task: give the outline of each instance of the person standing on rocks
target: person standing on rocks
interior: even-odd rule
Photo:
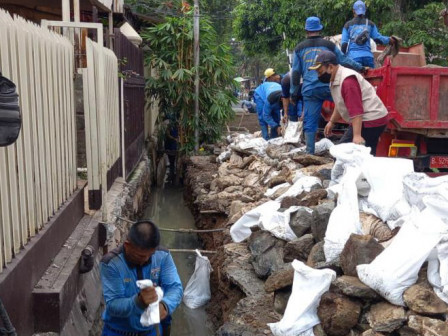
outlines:
[[[171,316],[182,300],[183,288],[174,262],[168,251],[160,248],[160,234],[156,225],[150,221],[143,221],[132,224],[126,242],[119,248],[105,255],[100,264],[100,268],[104,299],[106,308],[103,314],[104,325],[102,336],[136,335],[147,336],[154,336],[159,335],[155,327],[159,328],[159,333],[164,336],[170,336]],[[141,316],[147,307],[159,299],[154,286],[139,290],[136,284],[136,280],[150,279],[155,286],[160,286],[164,294],[163,298],[159,304],[161,325],[145,327],[140,322]]]
[[[263,138],[267,140],[278,137],[282,132],[280,124],[280,116],[282,89],[281,85],[276,82],[264,82],[255,90],[254,97],[255,103]],[[268,130],[268,125],[270,129],[270,133]]]
[[[323,82],[318,80],[316,71],[309,70],[309,68],[314,62],[317,56],[321,51],[326,50],[334,52],[339,62],[363,73],[364,68],[358,63],[344,56],[343,54],[334,43],[322,38],[321,33],[323,26],[318,17],[310,17],[306,19],[305,27],[307,38],[298,45],[293,54],[292,79],[292,84],[290,90],[291,95],[295,93],[300,83],[300,79],[303,77],[302,93],[304,106],[304,131],[306,142],[306,152],[313,155],[315,151],[315,140],[321,113],[322,105],[325,100],[332,100],[328,83]]]
[[[350,123],[349,127],[341,139],[340,143],[352,142],[360,145],[364,145],[371,148],[371,153],[375,155],[379,138],[385,129],[388,121],[388,112],[384,104],[378,96],[374,87],[358,73],[352,70],[339,65],[335,54],[330,51],[322,51],[317,57],[314,65],[310,67],[310,70],[316,70],[318,75],[319,80],[325,83],[330,83],[330,88],[335,107],[332,115],[324,130],[325,136],[330,136],[334,125],[341,118]]]

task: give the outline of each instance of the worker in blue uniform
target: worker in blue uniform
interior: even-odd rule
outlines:
[[[357,0],[353,6],[353,10],[354,18],[347,22],[345,24],[342,31],[341,48],[344,53],[350,58],[364,66],[371,68],[375,67],[373,54],[371,50],[371,46],[370,39],[372,39],[378,44],[386,45],[387,44],[394,44],[395,40],[390,37],[381,35],[374,23],[365,17],[366,10],[366,6],[363,1]]]
[[[292,84],[290,90],[291,95],[295,92],[300,84],[300,79],[303,78],[302,92],[304,108],[304,131],[306,143],[306,151],[310,154],[314,154],[315,148],[315,139],[321,114],[322,105],[325,100],[332,100],[329,85],[329,78],[324,78],[324,82],[319,79],[316,71],[308,69],[314,62],[320,51],[329,50],[335,53],[337,57],[338,63],[355,70],[361,72],[365,71],[364,67],[358,63],[346,57],[335,44],[321,37],[321,33],[323,26],[318,17],[310,17],[306,19],[305,27],[307,38],[298,44],[293,54],[292,79]]]
[[[266,140],[277,137],[281,133],[280,118],[280,111],[281,107],[280,103],[282,90],[281,85],[276,82],[264,82],[255,90],[254,97],[258,117],[263,138]],[[270,129],[270,133],[268,129],[268,125]]]
[[[302,117],[303,109],[303,98],[301,94],[301,85],[297,86],[296,91],[292,94],[293,98],[291,100],[291,95],[290,91],[291,85],[291,72],[288,72],[282,79],[281,83],[282,89],[282,95],[283,109],[285,121],[289,120],[295,122],[299,121],[297,120]]]

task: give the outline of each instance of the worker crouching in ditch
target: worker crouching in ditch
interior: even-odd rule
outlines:
[[[335,104],[335,108],[331,117],[324,130],[325,136],[330,136],[335,123],[341,118],[350,123],[349,127],[341,139],[340,143],[351,142],[357,144],[364,145],[371,148],[371,153],[375,155],[379,138],[385,129],[388,119],[388,112],[381,100],[377,95],[374,87],[358,73],[352,70],[339,65],[335,54],[330,51],[321,51],[317,57],[314,64],[308,69],[317,71],[319,80],[325,83],[330,83],[330,89],[333,100]]]
[[[103,314],[104,326],[102,336],[154,336],[161,335],[170,336],[171,315],[180,303],[182,299],[183,289],[174,261],[168,251],[159,248],[160,240],[160,234],[156,225],[149,221],[136,222],[131,228],[126,241],[121,247],[104,256],[100,265],[104,299],[106,304],[106,308]],[[155,286],[160,286],[164,293],[163,298],[159,303],[160,319],[160,325],[143,326],[140,321],[143,313],[149,305],[158,301],[158,297],[155,287],[148,287],[140,290],[135,282],[146,279],[151,280]]]

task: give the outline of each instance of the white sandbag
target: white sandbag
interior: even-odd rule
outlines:
[[[231,226],[230,233],[233,241],[238,243],[248,238],[251,234],[251,227],[259,225],[260,221],[260,216],[265,213],[269,213],[277,211],[280,207],[280,202],[275,201],[271,201],[264,203],[249,211],[242,216],[236,223]]]
[[[332,169],[331,176],[331,181],[330,186],[339,183],[344,175],[346,167],[350,166],[353,167],[361,167],[364,161],[374,156],[370,155],[370,148],[352,143],[345,143],[343,144],[335,145],[330,148],[330,154],[337,159]]]
[[[419,270],[434,248],[448,231],[446,226],[429,207],[422,212],[416,212],[401,228],[399,232],[392,242],[371,264],[359,265],[357,267],[358,276],[361,281],[376,291],[392,304],[404,306],[403,295],[404,291],[411,286],[416,283]]]
[[[434,292],[444,301],[448,304],[448,235],[444,235],[428,259],[428,279],[434,289]],[[437,217],[441,219],[448,232],[448,201],[438,193],[437,195],[423,197],[422,202],[426,211],[432,211]]]
[[[331,282],[336,278],[336,274],[333,270],[327,269],[319,270],[308,267],[302,261],[294,260],[292,265],[295,270],[292,291],[283,317],[280,322],[268,324],[272,332],[276,336],[314,336],[312,328],[316,325],[320,323],[317,313],[318,306],[322,295],[329,290]]]
[[[303,191],[310,192],[313,187],[317,185],[322,186],[322,183],[320,179],[316,177],[312,176],[302,176],[283,194],[276,199],[276,201],[280,201],[286,197],[294,197],[302,193]]]
[[[183,301],[188,308],[194,309],[198,308],[204,305],[211,299],[210,280],[210,274],[213,270],[210,263],[209,259],[201,254],[197,249],[196,251],[196,258],[195,269],[193,274],[189,280],[185,288],[184,292]]]
[[[319,155],[330,149],[330,148],[334,146],[334,143],[330,140],[326,138],[322,138],[322,139],[315,143],[315,154],[318,155]]]
[[[144,326],[149,326],[160,323],[160,318],[159,303],[163,297],[163,291],[160,286],[155,288],[158,298],[158,300],[148,306],[142,314],[140,319],[140,323]],[[153,287],[153,282],[148,279],[140,280],[136,281],[137,287],[141,289],[147,288],[149,287]]]
[[[227,150],[223,152],[217,157],[217,160],[216,158],[217,163],[222,163],[226,161],[231,157],[231,152],[232,154],[231,150]]]
[[[391,158],[370,157],[363,161],[361,167],[363,176],[367,181],[370,186],[370,190],[368,193],[368,201],[369,205],[378,215],[384,221],[395,220],[409,213],[411,209],[404,197],[403,184],[403,180],[405,176],[414,171],[413,162],[407,159]]]
[[[326,261],[330,262],[338,258],[351,234],[353,233],[362,234],[362,230],[359,218],[358,195],[356,185],[356,181],[360,174],[360,169],[355,167],[347,166],[345,173],[341,181],[339,191],[336,208],[332,212],[330,216],[328,225],[324,240],[324,250]]]
[[[231,146],[231,149],[233,145],[235,147],[234,148],[242,150],[248,150],[257,154],[261,156],[264,156],[266,148],[268,144],[268,143],[265,139],[261,138],[255,138],[245,137]]]
[[[260,217],[260,223],[259,225],[261,229],[271,232],[275,237],[288,241],[291,241],[298,238],[293,231],[290,226],[290,217],[291,213],[296,212],[299,208],[299,206],[293,206],[282,212],[277,211],[267,212],[263,212]]]
[[[273,145],[280,146],[284,144],[284,139],[281,137],[277,137],[275,138],[270,139],[266,142],[270,145]]]
[[[283,137],[284,143],[298,144],[300,142],[300,138],[302,133],[303,126],[303,122],[302,121],[292,122],[294,121],[289,121],[287,126],[285,130],[285,133]]]
[[[442,197],[448,201],[448,176],[441,176],[434,178],[432,178],[423,173],[411,173],[403,178],[404,194],[408,203],[412,206],[417,206],[421,210],[423,210],[425,206],[422,199],[426,196],[431,196],[438,195]]]

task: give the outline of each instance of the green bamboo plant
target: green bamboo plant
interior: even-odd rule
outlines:
[[[169,118],[176,121],[179,126],[179,137],[180,149],[184,152],[191,152],[194,147],[194,132],[195,128],[194,115],[194,87],[195,69],[193,59],[193,13],[189,11],[175,16],[169,16],[165,18],[165,22],[146,29],[141,35],[150,49],[145,56],[145,62],[158,73],[158,77],[151,77],[147,79],[147,93],[158,98],[160,103],[160,119]],[[233,80],[234,70],[229,46],[217,43],[216,32],[208,19],[201,17],[200,24],[200,64],[199,68],[200,80],[200,90],[199,99],[200,109],[199,124],[200,142],[214,143],[220,137],[227,121],[233,117],[232,105],[235,101],[232,91],[235,84]]]

